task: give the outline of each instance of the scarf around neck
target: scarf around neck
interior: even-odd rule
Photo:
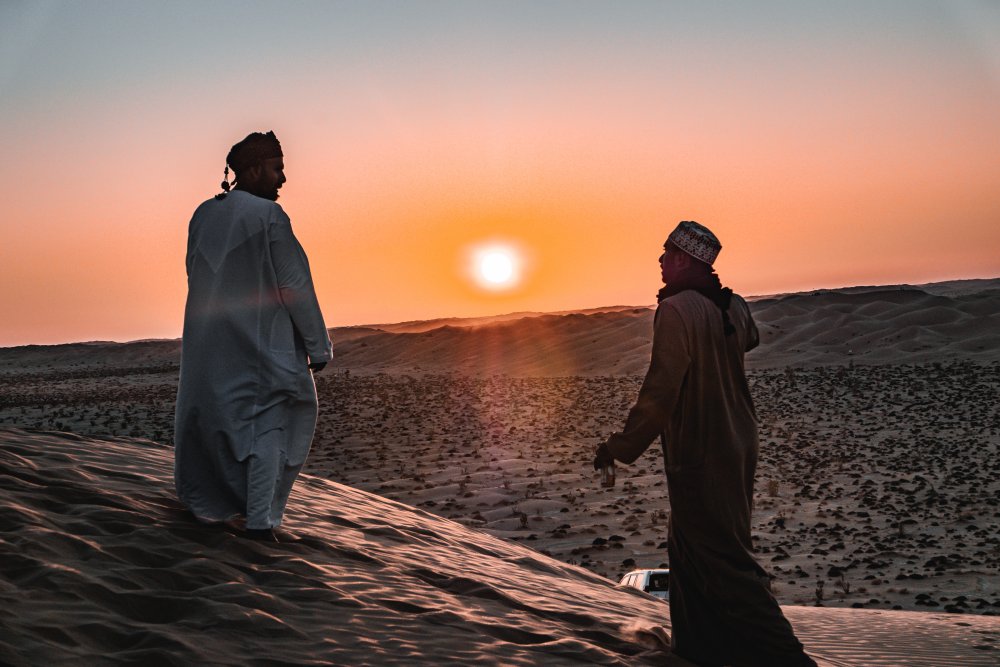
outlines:
[[[708,274],[684,275],[661,288],[656,296],[658,302],[666,298],[688,290],[693,290],[705,297],[718,307],[722,315],[725,335],[728,336],[735,333],[735,328],[731,323],[728,310],[731,303],[733,292],[729,287],[722,287],[721,282],[717,274],[713,272]]]

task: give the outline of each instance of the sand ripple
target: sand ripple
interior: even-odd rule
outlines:
[[[643,664],[664,653],[650,650],[655,637],[666,638],[666,607],[654,600],[614,588],[603,578],[410,507],[321,479],[306,476],[294,495],[286,527],[295,538],[287,544],[269,545],[248,541],[224,529],[196,524],[172,500],[170,449],[147,441],[103,440],[18,431],[0,431],[0,468],[4,508],[0,549],[0,664],[136,662],[145,664],[266,663],[365,665],[410,664]],[[648,645],[635,641],[641,630]]]
[[[602,577],[406,505],[316,477],[304,476],[292,499],[286,527],[293,539],[277,546],[248,541],[223,528],[197,525],[172,500],[170,448],[147,441],[85,438],[68,434],[0,430],[0,487],[5,511],[0,517],[0,664],[245,664],[432,665],[685,664],[661,650],[670,635],[666,604],[637,592],[614,588]],[[810,652],[825,665],[996,665],[1000,622],[993,618],[859,610],[786,608],[789,616]]]

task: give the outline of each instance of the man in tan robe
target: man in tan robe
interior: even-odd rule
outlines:
[[[281,524],[287,498],[309,452],[317,418],[317,398],[312,372],[321,370],[331,358],[331,344],[315,293],[306,255],[293,233],[289,218],[275,200],[284,181],[282,149],[273,133],[253,133],[232,148],[226,162],[236,173],[236,190],[229,193],[228,170],[223,193],[201,204],[190,222],[187,257],[188,293],[185,311],[180,379],[175,420],[175,480],[178,497],[200,521],[215,522],[244,517],[248,537],[275,541],[274,528]]]
[[[722,286],[711,266],[722,247],[717,238],[704,226],[685,220],[670,235],[660,259],[663,282],[655,317],[651,364],[623,429],[598,448],[595,469],[616,460],[632,464],[658,436],[662,439],[671,510],[668,543],[670,566],[670,601],[673,651],[678,655],[699,665],[782,666],[813,665],[768,589],[766,574],[752,555],[751,512],[758,447],[756,416],[744,370],[744,353],[758,345],[758,333],[745,300]]]

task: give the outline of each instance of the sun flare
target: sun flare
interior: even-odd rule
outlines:
[[[509,246],[497,245],[490,245],[477,248],[473,253],[472,260],[472,277],[479,286],[491,290],[501,290],[508,289],[517,285],[520,279],[521,259],[518,252]]]
[[[510,281],[513,275],[513,271],[514,267],[512,259],[509,254],[498,251],[493,251],[486,254],[481,258],[479,269],[482,278],[488,282],[495,284],[503,284]]]

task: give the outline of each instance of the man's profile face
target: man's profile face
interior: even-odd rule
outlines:
[[[275,201],[279,198],[278,191],[286,180],[283,170],[284,166],[282,157],[264,159],[261,165],[260,192],[255,194],[264,198]]]
[[[665,248],[659,259],[661,270],[661,278],[664,283],[667,284],[674,280],[689,266],[690,262],[687,255],[682,251],[672,248]]]
[[[254,195],[274,201],[278,199],[278,191],[286,180],[283,170],[284,166],[282,157],[264,159],[259,164],[249,169],[246,175],[241,175],[239,179],[240,188]]]

